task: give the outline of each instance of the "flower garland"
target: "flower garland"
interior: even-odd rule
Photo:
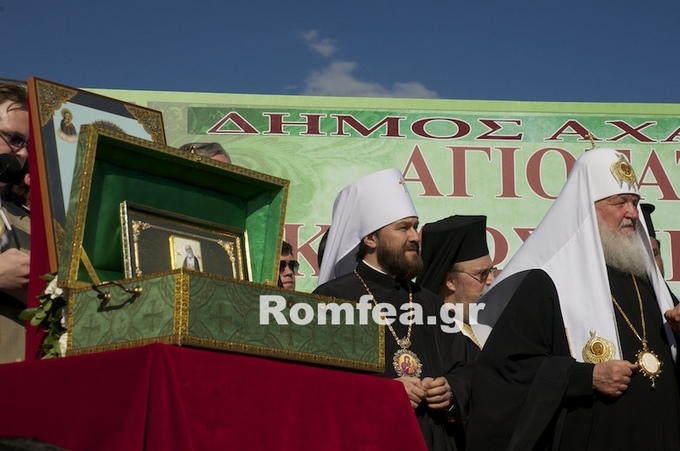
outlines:
[[[22,320],[30,321],[31,326],[38,326],[42,328],[44,332],[44,336],[42,343],[43,358],[53,358],[65,356],[68,337],[66,327],[67,299],[64,290],[58,286],[58,279],[56,275],[50,274],[41,277],[49,282],[45,290],[38,298],[40,302],[37,307],[25,309],[19,316]]]

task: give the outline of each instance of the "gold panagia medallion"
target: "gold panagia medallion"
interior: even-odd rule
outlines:
[[[636,354],[637,360],[636,364],[637,364],[641,373],[652,381],[652,388],[655,388],[655,380],[662,372],[661,368],[664,364],[655,353],[647,348],[646,344],[644,344],[642,349]]]
[[[415,352],[402,348],[395,352],[393,359],[393,366],[398,377],[405,376],[420,378],[422,371],[422,364]]]
[[[618,160],[611,165],[610,168],[611,173],[620,186],[618,187],[622,187],[623,182],[627,183],[629,190],[636,184],[637,180],[636,176],[632,167],[625,159],[623,155],[619,153]]]
[[[584,362],[596,364],[610,360],[614,357],[615,351],[615,347],[612,342],[602,337],[596,335],[596,331],[592,331],[590,334],[590,338],[586,343],[582,351],[582,355]]]

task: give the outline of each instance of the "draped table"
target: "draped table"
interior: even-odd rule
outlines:
[[[32,361],[0,365],[0,436],[30,436],[70,450],[200,450],[215,449],[366,450],[425,449],[421,433],[401,383],[376,376],[264,358],[160,344],[147,346],[50,360]]]

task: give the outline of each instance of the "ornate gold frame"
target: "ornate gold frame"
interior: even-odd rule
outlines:
[[[251,275],[247,236],[247,232],[243,230],[127,202],[122,202],[120,208],[125,274],[126,278],[130,278],[177,269],[191,269],[201,272],[242,280],[251,280]],[[192,246],[192,253],[197,263],[195,268],[187,268],[183,263],[186,256],[183,249],[185,245]]]
[[[28,82],[32,140],[35,147],[36,161],[39,181],[34,181],[34,186],[39,188],[41,195],[50,271],[57,272],[62,240],[66,222],[66,213],[71,196],[71,180],[73,169],[69,163],[75,159],[78,133],[75,126],[94,123],[102,127],[122,130],[124,133],[161,144],[166,144],[162,112],[107,97],[31,76]],[[71,113],[71,133],[76,133],[67,137],[59,133],[61,129],[59,114],[63,119],[65,110]]]

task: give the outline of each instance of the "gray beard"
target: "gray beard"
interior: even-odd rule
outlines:
[[[623,272],[628,272],[641,277],[647,276],[646,260],[648,257],[640,237],[637,233],[633,233],[628,236],[624,236],[618,230],[612,230],[598,221],[599,228],[603,251],[606,264]]]

